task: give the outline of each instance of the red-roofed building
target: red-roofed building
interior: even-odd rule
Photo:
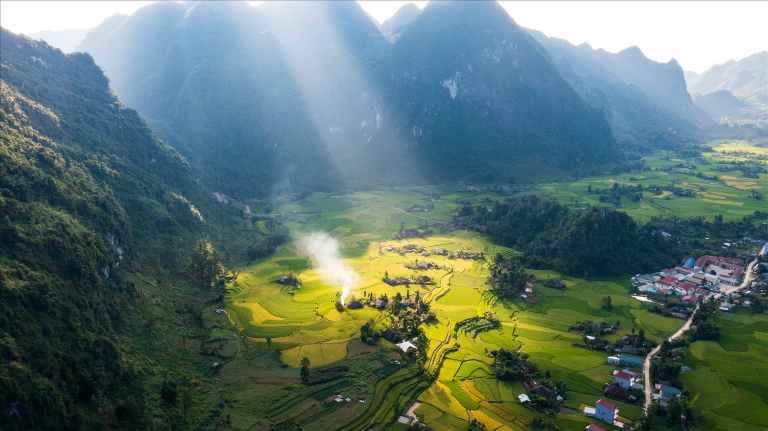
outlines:
[[[620,387],[626,389],[631,389],[632,385],[636,382],[637,374],[633,373],[629,373],[624,371],[618,371],[614,373],[614,382],[619,384]]]
[[[695,305],[698,301],[698,297],[691,295],[684,295],[682,299],[683,303]]]
[[[615,404],[599,399],[596,404],[596,410],[595,417],[599,419],[612,425],[618,417],[618,409]]]
[[[658,292],[662,294],[669,294],[671,292],[670,290],[666,288],[662,288],[661,290],[660,288]]]
[[[684,283],[686,282],[679,284],[677,287],[687,292],[687,293],[691,293],[695,291],[697,289],[695,285],[688,283]]]
[[[690,274],[694,272],[691,269],[683,267],[675,267],[676,272],[682,273],[685,274]]]
[[[657,282],[656,280],[656,285],[657,285],[665,287],[671,287],[672,285],[672,284],[663,280],[658,280]]]
[[[726,269],[734,270],[737,269],[742,269],[742,267],[741,266],[725,262],[722,262],[720,265],[721,268]]]
[[[744,266],[744,262],[745,263],[743,259],[728,257],[718,257],[718,261],[737,265],[742,266]]]
[[[586,427],[586,431],[607,431],[607,430],[595,424],[590,424]]]
[[[679,279],[673,276],[668,276],[663,279],[663,281],[670,283],[676,283],[678,280]]]
[[[709,261],[710,264],[711,263],[716,263],[721,259],[719,258],[714,256],[706,255],[698,258],[694,265],[694,270],[703,269]]]

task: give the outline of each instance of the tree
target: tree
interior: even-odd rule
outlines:
[[[301,361],[301,377],[304,382],[307,382],[309,371],[310,364],[310,360],[306,357],[302,357],[304,358]]]
[[[160,394],[163,400],[171,404],[175,402],[180,392],[177,381],[169,379],[163,382],[160,390]]]
[[[757,313],[761,313],[766,310],[766,305],[759,299],[755,297],[752,301],[750,305],[750,309],[754,312]]]
[[[638,345],[642,345],[643,342],[644,344],[645,338],[645,331],[642,329],[640,329],[638,333],[637,342]]]
[[[611,296],[608,296],[603,298],[603,303],[602,308],[607,310],[611,310],[612,306],[612,300]]]
[[[271,346],[272,342],[272,341],[271,337],[267,337],[266,340],[266,344],[267,342],[268,346]]]
[[[206,286],[209,286],[214,283],[224,283],[226,271],[221,262],[221,257],[219,252],[215,250],[207,239],[199,239],[194,249],[188,266],[191,276],[200,283]]]
[[[681,420],[682,410],[682,406],[677,398],[672,398],[668,403],[666,407],[667,416],[666,419],[666,423],[669,428],[673,428],[679,426]]]
[[[468,431],[484,431],[486,430],[486,426],[482,423],[477,421],[476,419],[472,419],[469,426]]]
[[[550,379],[551,378],[551,374],[549,370],[550,369],[546,369],[543,377],[546,379]]]
[[[275,351],[275,355],[279,358],[282,354],[281,350],[278,348],[276,348]]]
[[[180,392],[181,400],[182,416],[185,423],[187,419],[187,413],[192,407],[194,402],[193,393],[191,388],[185,386]]]

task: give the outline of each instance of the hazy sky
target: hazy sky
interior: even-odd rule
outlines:
[[[768,48],[768,2],[517,2],[500,2],[514,19],[522,26],[539,30],[550,36],[565,39],[575,44],[588,43],[594,48],[602,48],[614,53],[635,44],[651,59],[663,62],[675,57],[685,70],[701,72],[716,63],[722,63],[732,58],[737,60]],[[143,1],[57,1],[13,1],[1,0],[0,5],[0,25],[14,32],[31,33],[46,29],[56,30],[93,27],[107,17],[117,12],[130,14],[150,1]],[[406,1],[360,1],[363,8],[380,21],[388,19]],[[427,1],[413,2],[423,8]],[[248,2],[256,5],[262,2]]]

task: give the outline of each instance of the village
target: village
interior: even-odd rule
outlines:
[[[642,296],[633,296],[637,299],[662,304],[657,300],[663,297],[665,305],[667,297],[679,297],[682,307],[674,307],[670,315],[674,317],[687,318],[700,300],[711,298],[721,301],[720,311],[730,312],[734,306],[751,307],[749,296],[766,296],[766,279],[760,280],[758,275],[763,269],[760,263],[747,269],[744,259],[732,257],[704,255],[696,259],[688,258],[679,266],[663,270],[653,274],[638,274],[630,280]],[[766,250],[764,245],[759,254],[764,255]]]

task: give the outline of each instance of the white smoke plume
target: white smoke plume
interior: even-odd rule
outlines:
[[[344,264],[340,257],[339,250],[339,244],[337,240],[324,233],[311,233],[299,239],[299,248],[310,255],[312,259],[316,264],[316,269],[324,281],[340,286],[342,290],[341,299],[343,305],[346,299],[350,294],[359,281],[359,276],[348,265]]]

